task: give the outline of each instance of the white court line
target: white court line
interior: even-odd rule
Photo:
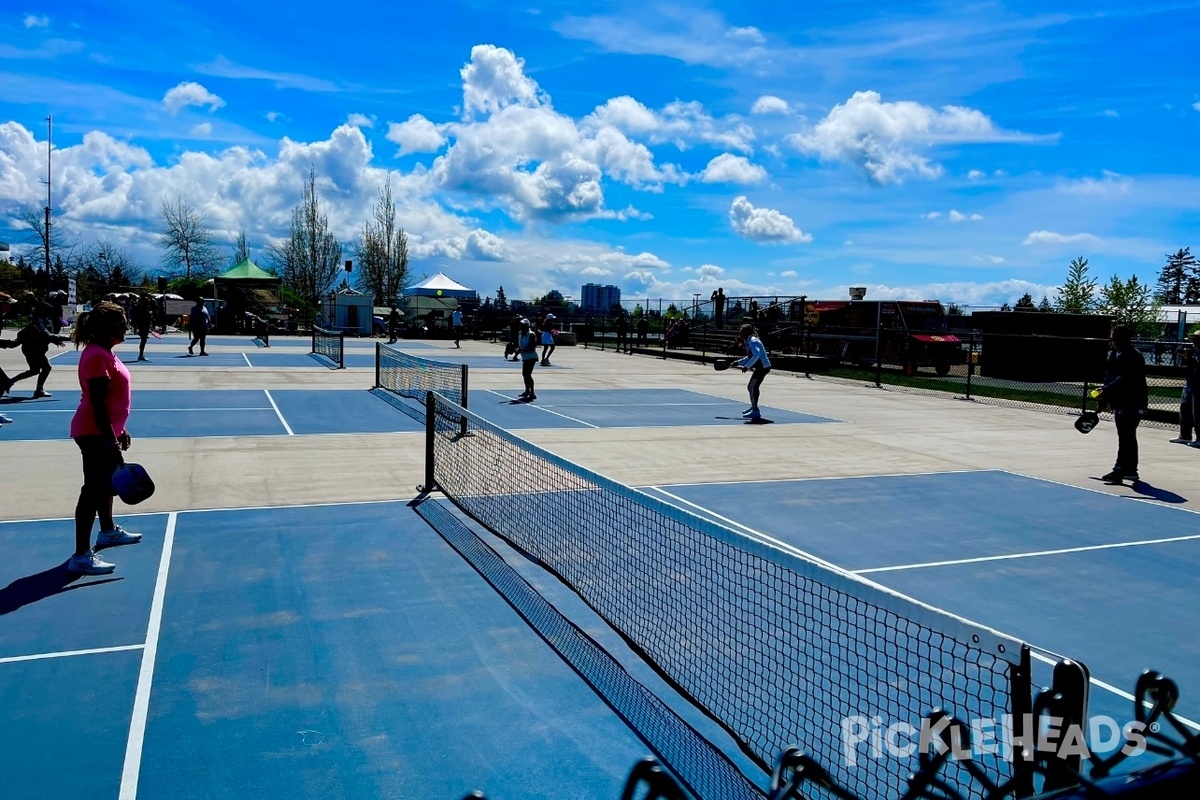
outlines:
[[[902,473],[891,473],[835,476],[820,476],[793,478],[782,478],[739,480],[735,479],[727,480],[669,484],[665,485],[675,488],[688,487],[777,483],[831,481],[882,478],[895,478],[929,476],[997,472],[1004,472],[1004,470],[986,469],[963,469]]]
[[[157,577],[151,606],[146,638],[137,685],[119,792],[119,800],[136,800],[150,696],[160,632],[168,575],[177,519],[177,515],[173,512],[168,518]]]
[[[251,362],[248,356],[245,352],[242,352],[243,357],[246,362],[248,367],[253,368],[255,367]]]
[[[1137,496],[1120,494],[1116,494],[1096,488],[1076,485],[1064,482],[1004,469],[994,470],[1028,479],[1079,490],[1114,498],[1133,499],[1143,501],[1152,501],[1156,499],[1151,496],[1141,495]],[[1163,504],[1163,507],[1178,511],[1196,514],[1200,514],[1200,510],[1182,507],[1172,504]]]
[[[549,408],[535,405],[530,402],[529,407],[569,420],[593,429],[598,429],[600,426],[589,423],[552,410]],[[511,401],[515,399],[507,396],[496,390],[488,389],[488,392],[504,398]]]
[[[62,651],[0,658],[0,664],[7,664],[88,655],[130,651],[144,648],[144,644],[129,645],[68,651]]]
[[[1132,703],[1136,702],[1135,696],[1106,682],[1090,676],[1089,682],[1095,686],[1118,696]],[[1048,665],[1057,665],[1058,660],[1031,649],[1031,657]],[[1200,724],[1187,718],[1183,717],[1172,711],[1172,716],[1181,723],[1196,730],[1200,731]],[[1144,703],[1146,708],[1153,707],[1148,703]]]
[[[280,411],[269,390],[265,389],[263,391],[287,433],[290,437],[295,435],[292,429]]]
[[[1200,534],[1097,545],[1010,554],[931,562],[853,570],[854,574],[866,574],[924,568],[978,563],[1094,551],[1160,544],[1200,539]]]

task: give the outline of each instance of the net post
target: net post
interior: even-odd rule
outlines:
[[[316,353],[317,351],[316,340],[317,342],[317,327],[314,321],[311,332],[311,336],[310,353]]]
[[[461,371],[461,382],[460,403],[462,408],[468,408],[468,365],[464,363],[460,365]],[[460,416],[460,435],[465,437],[468,432],[468,420],[466,416]]]
[[[425,432],[426,436],[425,461],[425,476],[423,486],[419,487],[420,491],[427,492],[433,491],[436,485],[435,478],[435,453],[436,417],[436,400],[433,392],[429,390],[426,394],[425,407]]]
[[[345,338],[345,330],[339,332],[338,342],[339,340],[339,369],[345,369],[345,346],[344,342]]]
[[[1028,798],[1034,795],[1035,756],[1036,738],[1038,734],[1033,716],[1032,675],[1030,647],[1022,644],[1019,664],[1013,666],[1010,678],[1010,686],[1012,717],[1012,728],[1010,732],[1011,745],[1009,749],[1013,770],[1013,789],[1012,794],[1014,798]]]
[[[375,353],[375,375],[374,388],[378,389],[382,387],[381,378],[382,347],[380,342],[376,342]]]

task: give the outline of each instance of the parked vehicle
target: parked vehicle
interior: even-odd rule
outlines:
[[[838,362],[867,366],[875,364],[877,359],[882,363],[900,365],[906,375],[915,375],[921,367],[932,367],[940,377],[948,374],[952,366],[966,363],[966,356],[959,338],[948,332],[947,318],[941,303],[936,301],[881,301],[851,300],[847,301],[813,301],[806,304],[804,337],[807,344],[801,346],[809,355],[829,357]]]

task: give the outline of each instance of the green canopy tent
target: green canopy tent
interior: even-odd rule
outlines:
[[[213,279],[213,295],[219,310],[215,328],[222,332],[250,332],[254,330],[249,314],[279,324],[288,318],[282,306],[281,291],[281,279],[262,269],[249,259],[245,259]]]

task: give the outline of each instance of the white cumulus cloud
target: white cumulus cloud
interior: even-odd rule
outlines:
[[[31,14],[27,14],[23,20],[24,27],[27,29],[38,27],[47,27],[50,21],[47,16],[39,16]]]
[[[758,98],[751,107],[751,114],[779,114],[786,115],[790,113],[791,109],[787,101],[776,96],[768,95],[763,95]]]
[[[793,270],[787,270],[780,273],[780,277],[789,278],[794,278],[798,276],[797,271]]]
[[[190,132],[193,137],[198,138],[207,138],[211,136],[213,130],[213,126],[210,122],[205,122],[194,125]]]
[[[536,83],[524,74],[524,61],[507,49],[485,44],[473,46],[470,62],[459,72],[463,81],[464,103],[463,110],[465,116],[469,117],[476,112],[493,113],[514,104],[531,107],[541,104],[540,92]]]
[[[163,104],[171,114],[175,114],[185,107],[192,106],[208,106],[209,110],[213,111],[225,105],[225,101],[211,92],[199,83],[187,81],[179,84],[166,92],[163,98]]]
[[[778,243],[787,242],[810,242],[813,238],[797,227],[791,218],[774,209],[754,207],[745,196],[739,196],[732,202],[729,212],[730,222],[735,232],[744,237],[753,241]]]
[[[1002,131],[981,111],[959,106],[946,106],[936,109],[910,101],[884,102],[878,92],[860,90],[845,102],[834,107],[827,116],[811,128],[788,136],[785,140],[800,152],[816,156],[823,160],[853,163],[862,168],[872,180],[879,184],[898,183],[908,176],[932,179],[940,176],[944,170],[922,151],[940,143],[1028,141],[1034,137]]]
[[[350,113],[346,123],[354,127],[365,128],[372,128],[375,120],[371,117],[360,113]]]
[[[386,139],[400,146],[399,155],[424,152],[436,152],[441,149],[446,142],[446,138],[435,124],[420,114],[413,114],[409,119],[402,123],[389,123]]]
[[[724,153],[713,158],[707,165],[701,174],[700,178],[703,183],[755,184],[764,181],[767,177],[766,170],[759,165],[751,163],[747,158]]]
[[[968,180],[975,181],[980,180],[985,177],[985,173],[977,169],[971,169],[967,174]]]
[[[951,222],[978,221],[984,218],[976,212],[969,215],[963,213],[953,208],[948,214],[948,218]]]
[[[1097,237],[1089,233],[1067,234],[1044,230],[1039,230],[1030,233],[1022,243],[1024,245],[1095,243],[1099,241]]]

